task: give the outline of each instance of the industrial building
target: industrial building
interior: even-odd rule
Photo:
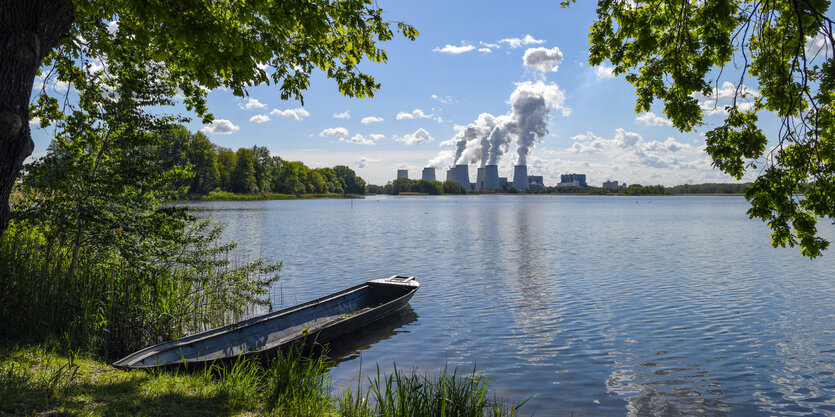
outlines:
[[[619,185],[618,181],[604,181],[602,187],[606,189],[610,189],[614,190],[619,189],[623,189],[627,187],[627,183],[621,184]]]
[[[397,172],[397,179],[403,178],[408,179],[408,170],[404,169],[398,169]]]
[[[543,191],[545,190],[545,188],[543,180],[543,176],[528,176],[528,180],[529,188],[534,190]]]
[[[586,178],[586,174],[578,174],[573,173],[569,174],[565,174],[561,175],[561,181],[557,186],[564,187],[570,186],[573,187],[587,187]]]

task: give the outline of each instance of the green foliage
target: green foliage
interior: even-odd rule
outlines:
[[[281,352],[271,361],[267,371],[264,402],[265,409],[280,415],[303,417],[316,417],[331,414],[334,409],[334,402],[330,394],[330,376],[327,372],[328,366],[325,356],[306,357],[301,354],[301,345],[296,345],[285,353]]]
[[[597,20],[591,28],[589,62],[596,66],[608,60],[637,90],[636,112],[649,111],[656,100],[663,102],[664,112],[676,128],[687,132],[704,124],[705,110],[697,100],[697,96],[715,97],[723,75],[730,72],[735,89],[723,124],[707,132],[707,149],[716,167],[738,179],[748,171],[760,169],[758,178],[745,194],[751,204],[749,215],[767,222],[772,229],[772,246],[800,246],[803,256],[817,257],[831,243],[817,236],[816,222],[820,218],[835,217],[835,98],[832,93],[835,82],[833,20],[826,15],[832,3],[828,0],[793,1],[787,0],[766,1],[736,0],[662,2],[598,0]],[[779,131],[766,134],[758,124],[757,113],[763,111],[771,112],[783,120]],[[746,87],[745,82],[758,84],[756,91]],[[575,1],[562,0],[563,7]]]
[[[441,182],[424,180],[413,180],[405,178],[398,178],[385,186],[382,191],[387,194],[396,195],[402,193],[417,193],[433,195],[439,195],[444,193],[444,186]]]
[[[266,264],[262,261],[235,266],[229,259],[235,245],[217,245],[220,230],[207,223],[196,223],[183,232],[180,251],[154,256],[152,266],[132,264],[116,253],[105,256],[82,257],[73,265],[73,251],[59,240],[49,238],[30,222],[24,226],[13,223],[0,240],[0,315],[0,340],[29,341],[39,343],[55,339],[64,349],[77,349],[110,359],[117,359],[143,347],[212,326],[226,324],[251,314],[255,306],[269,304],[264,296],[271,283],[278,278],[274,273],[281,264]]]
[[[443,184],[443,192],[446,194],[467,194],[468,192],[462,185],[456,182],[452,181],[445,181]]]
[[[236,164],[234,169],[231,173],[230,180],[230,187],[233,192],[244,194],[250,194],[259,192],[258,183],[255,174],[255,159],[251,150],[244,148],[240,148],[236,154]]]

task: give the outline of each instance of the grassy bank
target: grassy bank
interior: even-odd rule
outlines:
[[[362,195],[332,193],[310,194],[275,194],[271,193],[259,194],[239,194],[223,191],[213,191],[207,195],[197,197],[196,199],[211,201],[235,201],[239,200],[243,201],[252,200],[283,200],[306,199],[324,199],[333,198],[337,199],[348,198],[363,198]]]
[[[463,375],[444,371],[434,376],[419,375],[414,372],[378,375],[367,383],[368,388],[357,395],[349,390],[338,395],[334,395],[324,357],[306,359],[294,354],[278,357],[265,367],[251,361],[241,361],[229,367],[215,367],[194,372],[168,372],[122,371],[92,359],[58,354],[41,347],[7,347],[0,350],[0,415],[22,416],[33,415],[134,415],[211,416],[218,415],[310,417],[317,416],[351,417],[440,416],[475,417],[516,415],[518,407],[491,398],[488,392],[488,379],[475,372]]]

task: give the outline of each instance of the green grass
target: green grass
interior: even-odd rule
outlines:
[[[16,416],[47,415],[107,416],[114,415],[149,416],[219,416],[356,417],[456,417],[515,416],[519,407],[491,398],[488,391],[488,379],[475,371],[463,375],[446,369],[435,375],[419,375],[415,372],[378,375],[369,382],[370,388],[356,395],[349,390],[334,396],[325,358],[321,356],[313,358],[301,357],[297,350],[277,357],[264,367],[257,361],[240,359],[232,364],[224,366],[216,365],[194,371],[131,371],[119,370],[97,360],[73,355],[63,355],[43,347],[7,347],[0,347],[0,415]]]

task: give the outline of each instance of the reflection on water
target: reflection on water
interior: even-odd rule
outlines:
[[[358,331],[332,341],[329,344],[328,356],[337,364],[350,361],[359,358],[364,351],[370,348],[375,344],[388,339],[402,333],[409,333],[406,326],[418,320],[418,316],[411,306],[407,305],[383,319],[366,326]]]
[[[337,200],[197,203],[197,207],[229,224],[227,236],[240,242],[240,253],[285,261],[274,295],[275,307],[292,305],[368,280],[400,273],[415,275],[422,286],[411,302],[412,312],[371,329],[337,354],[343,359],[331,372],[337,388],[350,386],[379,367],[381,372],[414,367],[430,372],[446,365],[483,368],[498,395],[518,402],[533,396],[523,409],[541,416],[656,415],[835,415],[835,251],[814,262],[799,257],[797,249],[771,249],[766,226],[746,218],[747,201],[737,197],[702,197],[466,196],[454,197],[369,198],[352,202]],[[835,237],[830,223],[821,222],[825,234]]]

